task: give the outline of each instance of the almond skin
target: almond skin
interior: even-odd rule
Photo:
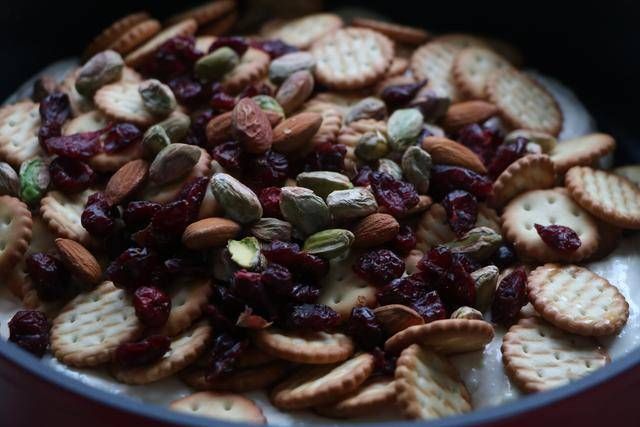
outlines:
[[[395,237],[399,231],[400,226],[397,220],[391,215],[383,213],[374,213],[364,218],[357,223],[353,229],[353,233],[355,237],[354,246],[362,248],[367,248],[377,246],[387,242]]]
[[[206,137],[208,142],[214,145],[231,140],[233,138],[232,133],[232,112],[230,111],[213,117],[206,126]]]
[[[469,124],[478,123],[482,122],[497,114],[498,110],[494,104],[478,100],[470,101],[457,103],[449,107],[445,116],[442,121],[442,126],[448,131],[455,131]]]
[[[105,191],[105,195],[112,205],[120,204],[138,190],[147,178],[149,170],[149,165],[145,160],[139,159],[128,162],[115,172],[107,183]]]
[[[374,313],[387,333],[392,335],[405,329],[411,326],[424,324],[424,320],[416,311],[409,307],[399,304],[391,304],[389,305],[381,306],[373,310]]]
[[[228,240],[237,236],[241,229],[239,224],[231,220],[224,218],[215,217],[200,220],[189,225],[185,230],[182,237],[183,244],[188,248],[193,250],[197,250],[219,246],[226,244]]]
[[[282,153],[291,153],[299,150],[308,144],[313,136],[318,132],[323,120],[321,114],[310,112],[303,112],[287,119],[282,122],[274,129],[273,136],[273,149]]]
[[[434,164],[441,164],[459,166],[470,169],[478,173],[485,174],[487,171],[484,165],[478,156],[465,146],[459,143],[444,137],[429,136],[425,138],[422,143],[422,148],[426,150],[431,156]]]
[[[242,98],[236,105],[232,111],[231,117],[233,134],[247,152],[255,154],[263,153],[269,150],[272,144],[273,134],[271,125],[267,116],[254,100],[250,98]]]
[[[100,265],[92,254],[83,246],[79,243],[69,239],[57,238],[55,244],[61,255],[62,261],[74,276],[83,282],[94,285],[100,282],[102,273]]]

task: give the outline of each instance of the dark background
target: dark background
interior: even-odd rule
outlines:
[[[537,0],[528,2],[518,1],[463,1],[441,0],[437,2],[386,0],[382,1],[327,1],[329,7],[359,4],[374,8],[391,18],[436,32],[453,31],[472,31],[503,38],[519,46],[524,53],[527,65],[559,79],[573,89],[596,118],[600,130],[613,134],[620,144],[615,157],[618,164],[640,162],[640,112],[637,106],[640,95],[640,11],[632,0],[615,0],[591,2]],[[0,97],[5,98],[23,81],[52,61],[81,52],[88,41],[118,17],[132,11],[146,9],[160,19],[197,1],[93,1],[89,2],[5,0],[0,15],[0,63],[3,69],[0,85]]]

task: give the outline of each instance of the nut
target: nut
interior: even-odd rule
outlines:
[[[423,195],[419,195],[419,200],[418,204],[408,209],[406,213],[399,215],[398,218],[406,218],[411,216],[425,211],[433,204],[433,200],[429,196]],[[380,206],[378,212],[383,213],[389,213],[388,209],[384,206]]]
[[[422,144],[422,148],[426,150],[432,157],[433,163],[460,166],[470,169],[478,173],[484,174],[487,172],[485,166],[475,153],[463,145],[444,137],[429,136],[423,139]]]
[[[304,243],[303,249],[309,253],[320,256],[326,259],[330,259],[339,257],[343,255],[347,252],[354,241],[354,234],[350,231],[343,229],[328,229],[316,233],[308,237]]]
[[[214,278],[222,282],[229,282],[232,280],[234,273],[240,269],[232,260],[228,250],[225,245],[225,247],[214,249],[212,252],[211,263],[213,267],[213,274]]]
[[[397,163],[390,159],[386,158],[381,158],[379,162],[377,170],[388,174],[392,176],[393,178],[398,180],[402,180],[402,169]]]
[[[254,100],[250,98],[242,98],[236,105],[232,112],[232,130],[233,134],[247,152],[255,154],[263,153],[269,150],[272,144],[273,134],[270,123],[266,115]]]
[[[33,86],[31,98],[34,102],[38,103],[40,102],[49,95],[53,93],[57,90],[58,85],[54,77],[47,75],[43,75],[35,80]]]
[[[20,179],[20,198],[25,202],[32,205],[37,203],[44,195],[50,183],[50,176],[48,167],[43,160],[39,158],[35,158],[21,164],[19,175]]]
[[[314,88],[314,80],[313,76],[309,71],[301,70],[292,74],[285,80],[276,93],[276,99],[282,107],[287,115],[290,114],[296,110],[307,100],[312,93]]]
[[[269,79],[274,83],[278,84],[286,80],[289,76],[298,71],[305,70],[311,72],[314,70],[316,63],[314,56],[308,52],[301,51],[287,54],[275,59],[270,63],[269,70]]]
[[[387,111],[386,104],[381,99],[374,97],[368,97],[361,100],[351,107],[345,117],[345,125],[355,121],[365,119],[384,120],[387,116]]]
[[[296,182],[299,187],[309,188],[322,198],[326,198],[332,191],[354,188],[348,177],[340,173],[327,171],[316,171],[314,172],[304,172],[299,174],[296,178]]]
[[[214,117],[207,123],[206,132],[207,140],[212,146],[233,139],[232,112],[229,111]]]
[[[299,231],[306,235],[312,234],[319,230],[326,228],[329,223],[330,218],[329,209],[322,198],[318,196],[312,191],[308,189],[300,187],[284,187],[281,192],[280,209],[283,217],[295,227]]]
[[[335,222],[340,222],[360,218],[368,215],[377,211],[378,205],[372,193],[367,188],[358,187],[352,189],[335,191],[329,194],[326,199],[332,217]]]
[[[149,178],[151,182],[158,186],[173,182],[189,174],[198,162],[202,154],[202,150],[196,146],[185,144],[170,144],[161,150],[150,165],[149,170]]]
[[[515,130],[506,135],[504,140],[504,144],[510,144],[515,142],[519,138],[525,138],[531,143],[535,143],[541,147],[543,153],[548,154],[557,146],[557,140],[554,136],[541,131],[527,130],[519,129],[521,130]]]
[[[292,228],[291,223],[275,218],[262,218],[254,224],[249,231],[253,235],[259,239],[265,241],[272,241],[276,240],[287,241],[291,240]]]
[[[424,150],[417,146],[411,146],[404,152],[401,163],[403,174],[410,183],[414,185],[418,193],[422,194],[426,194],[428,190],[430,181],[430,173],[432,165],[432,160],[430,155]]]
[[[174,94],[168,86],[155,79],[151,79],[143,82],[138,86],[138,90],[145,108],[154,115],[164,117],[169,115],[175,110],[177,103]]]
[[[285,117],[284,111],[280,105],[273,97],[266,95],[257,95],[252,98],[266,114],[272,126],[275,126],[282,121]]]
[[[224,245],[228,240],[236,237],[241,230],[241,226],[237,223],[227,218],[223,218],[213,217],[200,220],[193,223],[188,226],[183,233],[182,238],[182,242],[188,249],[195,250],[200,250]]]
[[[449,132],[454,132],[469,124],[480,123],[499,113],[497,107],[493,104],[488,102],[477,100],[462,102],[450,106],[442,121],[442,126]]]
[[[61,260],[73,275],[81,281],[90,284],[94,285],[100,282],[102,273],[101,268],[95,257],[85,248],[81,244],[69,239],[57,238],[54,243],[61,255]]]
[[[137,191],[147,178],[149,169],[148,163],[141,159],[133,160],[125,164],[112,175],[107,184],[105,190],[105,196],[111,205],[117,205],[128,198]]]
[[[453,312],[450,317],[452,319],[458,319],[479,320],[484,320],[481,312],[471,307],[466,306],[462,306]]]
[[[4,162],[0,162],[0,195],[18,196],[20,189],[20,180],[18,175],[12,166]]]
[[[380,306],[373,310],[376,317],[388,335],[393,335],[409,327],[424,324],[424,319],[413,309],[404,305],[398,304],[389,304],[391,305]]]
[[[260,219],[263,212],[259,199],[253,191],[239,181],[228,174],[218,173],[213,176],[211,180],[211,187],[213,194],[224,210],[227,216],[236,221],[242,224],[251,223]]]
[[[415,143],[422,129],[423,121],[423,115],[416,109],[414,108],[398,109],[389,117],[387,125],[387,130],[391,147],[395,151],[403,152],[406,148]]]
[[[388,214],[378,213],[374,213],[362,219],[357,223],[353,229],[355,239],[354,246],[363,248],[367,248],[381,245],[391,240],[398,234],[400,226],[397,220],[392,216]]]
[[[207,81],[214,81],[219,80],[226,74],[234,69],[239,64],[240,59],[237,53],[232,49],[226,46],[219,48],[212,52],[201,58],[195,63],[194,70],[196,75],[200,80]]]
[[[143,135],[142,143],[145,157],[149,159],[153,159],[165,148],[171,144],[171,141],[164,128],[159,123],[148,128]]]
[[[406,257],[405,260],[406,271],[407,275],[411,275],[419,271],[417,267],[418,262],[423,258],[423,252],[417,249],[412,249]]]
[[[475,306],[482,312],[485,312],[491,305],[498,280],[499,272],[498,267],[490,265],[470,273],[475,282],[476,294],[476,302]]]
[[[182,142],[189,132],[191,124],[191,120],[189,116],[181,112],[174,111],[170,116],[156,124],[163,128],[172,143],[178,143]]]
[[[457,240],[442,244],[455,253],[462,253],[469,256],[478,261],[483,261],[489,258],[501,244],[503,240],[501,235],[489,227],[477,227],[470,230],[463,236]]]
[[[75,87],[78,93],[86,97],[91,98],[98,89],[107,84],[115,82],[121,79],[124,66],[124,62],[119,53],[111,50],[107,50],[97,54],[87,61],[80,70],[75,81]]]
[[[303,112],[289,118],[280,123],[273,131],[273,149],[282,153],[291,153],[300,150],[310,143],[312,137],[316,134],[322,123],[322,117],[320,114],[311,112]]]
[[[409,106],[411,107],[418,108],[422,114],[425,121],[430,122],[435,122],[444,116],[448,110],[451,103],[450,98],[444,94],[438,93],[430,87],[424,86],[418,93],[411,102]]]
[[[248,269],[253,269],[259,265],[261,252],[260,251],[260,244],[255,237],[246,237],[241,240],[228,240],[227,247],[232,261],[233,261],[240,267]]]
[[[381,158],[388,154],[390,150],[389,144],[385,135],[378,131],[373,132],[367,132],[361,136],[354,151],[357,157],[365,161],[373,161]]]

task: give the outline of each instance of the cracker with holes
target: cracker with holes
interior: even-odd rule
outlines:
[[[514,128],[526,129],[546,132],[553,135],[558,135],[562,129],[563,121],[562,113],[554,97],[536,81],[522,73],[512,68],[505,68],[494,71],[488,79],[486,86],[487,98],[498,107],[501,116],[508,124]]]
[[[315,412],[327,417],[338,418],[353,418],[357,417],[368,416],[379,411],[382,407],[392,407],[395,402],[395,385],[393,377],[376,377],[368,380],[355,392],[332,404],[315,408]]]
[[[566,173],[565,180],[566,187],[574,200],[586,210],[601,220],[621,228],[630,229],[640,229],[640,188],[628,179],[612,173],[587,167],[573,167]]]
[[[314,44],[310,51],[317,60],[315,75],[318,82],[334,89],[345,90],[359,89],[371,85],[382,78],[391,64],[394,54],[394,46],[392,41],[382,34],[364,28],[350,28],[339,30],[326,36]]]
[[[238,12],[234,10],[223,17],[219,19],[213,21],[203,27],[199,28],[199,33],[201,34],[213,36],[220,36],[225,35],[233,28],[237,21],[239,16]]]
[[[419,45],[423,43],[429,38],[429,34],[422,29],[394,23],[372,19],[357,17],[352,20],[351,26],[352,25],[356,27],[367,28],[383,34],[395,41],[399,43],[403,43],[413,45]]]
[[[387,340],[385,344],[385,350],[396,354],[413,344],[417,344],[426,349],[433,350],[441,354],[455,354],[482,350],[493,339],[494,330],[491,324],[482,320],[458,319],[444,319],[435,321],[422,325],[415,325],[398,332]]]
[[[539,317],[535,316],[521,319],[518,323],[512,326],[504,337],[501,349],[505,369],[510,377],[522,391],[529,393],[543,391],[558,387],[579,379],[593,372],[610,362],[610,358],[606,351],[591,338],[579,336],[565,332],[544,321]]]
[[[637,164],[633,165],[629,165],[618,167],[613,170],[613,173],[624,177],[631,181],[635,184],[640,186],[640,165]]]
[[[96,366],[110,361],[115,350],[120,344],[133,341],[140,337],[144,328],[136,316],[130,296],[124,290],[117,288],[112,282],[106,281],[92,291],[78,295],[65,306],[62,311],[52,322],[51,337],[51,350],[54,356],[61,362],[67,365],[78,367]]]
[[[104,129],[109,125],[110,121],[108,117],[98,110],[93,110],[86,113],[81,114],[66,122],[62,129],[62,135],[69,135],[86,132],[92,132]]]
[[[211,379],[207,378],[207,368],[197,368],[189,370],[180,375],[181,379],[188,385],[193,388],[199,390],[210,390],[240,392],[246,392],[268,388],[282,378],[289,368],[289,363],[281,361],[277,361],[253,367],[243,368],[236,369],[234,372]]]
[[[9,196],[0,196],[0,273],[7,274],[23,256],[27,250],[32,237],[32,229],[33,223],[31,214],[26,204],[16,198]]]
[[[260,408],[252,401],[242,396],[229,393],[218,393],[209,391],[196,393],[173,402],[169,406],[170,409],[192,415],[226,421],[256,424],[265,424],[266,420]]]
[[[28,101],[25,101],[14,104],[5,106],[0,109],[0,160],[4,161],[12,165],[15,169],[19,169],[21,164],[26,161],[36,157],[42,157],[45,155],[38,141],[38,132],[40,124],[39,104]]]
[[[527,191],[541,189],[546,189],[554,187],[556,180],[554,165],[549,156],[541,154],[527,155],[515,161],[501,173],[495,181],[493,187],[493,194],[491,198],[491,204],[497,208],[501,208],[508,202],[518,195]]]
[[[106,49],[127,31],[136,25],[151,18],[147,12],[137,12],[125,16],[112,23],[109,27],[105,28],[99,35],[95,37],[86,49],[83,56],[87,59],[97,53]]]
[[[71,195],[67,195],[57,191],[49,191],[41,201],[40,212],[44,221],[52,232],[58,237],[74,240],[81,243],[86,246],[92,241],[91,237],[81,223],[81,216],[89,196],[95,192],[91,188],[81,193]]]
[[[340,109],[336,106],[334,104],[322,102],[308,102],[302,106],[301,112],[314,112],[322,115],[322,123],[320,127],[309,143],[309,147],[313,147],[322,143],[327,142],[335,143],[342,126],[343,115]]]
[[[119,82],[102,86],[94,95],[94,102],[96,106],[101,112],[112,120],[131,123],[143,127],[149,126],[155,122],[156,118],[144,105],[138,89],[138,83],[127,83]]]
[[[340,362],[348,358],[354,352],[354,342],[347,336],[340,333],[315,332],[311,331],[284,331],[274,328],[270,328],[254,332],[254,344],[272,356],[293,362],[309,364],[324,364]]]
[[[275,387],[271,394],[271,401],[277,408],[291,410],[302,409],[327,404],[335,401],[356,391],[359,387],[373,372],[374,360],[372,355],[366,353],[355,356],[341,363],[319,366],[301,368],[291,376]]]
[[[192,36],[196,31],[198,26],[195,20],[191,19],[187,19],[162,30],[144,44],[139,47],[124,58],[127,65],[134,68],[141,66],[144,62],[152,56],[159,47],[167,41],[178,36]]]
[[[212,292],[211,282],[207,279],[186,277],[180,279],[169,288],[169,294],[171,298],[171,311],[168,320],[159,333],[165,335],[174,336],[189,328],[194,321],[200,318]]]
[[[629,306],[623,295],[609,281],[585,268],[573,265],[546,264],[530,272],[527,285],[529,299],[539,314],[548,322],[565,331],[580,335],[591,336],[611,335],[619,332],[626,323],[629,316]]]
[[[108,46],[108,49],[115,51],[123,55],[127,54],[145,43],[159,33],[162,27],[158,21],[154,19],[148,19],[136,24],[124,32]]]
[[[398,360],[395,373],[396,401],[402,413],[407,417],[413,419],[431,419],[468,412],[472,409],[470,396],[455,367],[445,358],[430,350],[423,349],[418,344],[414,344],[403,350]]]
[[[518,254],[522,259],[540,262],[576,262],[585,259],[595,252],[598,246],[598,233],[597,224],[594,218],[578,204],[574,202],[565,188],[552,188],[554,189],[528,191],[510,201],[504,209],[502,216],[502,230],[504,238],[514,246]],[[545,243],[536,228],[536,223],[542,226],[557,225],[568,227],[576,233],[580,240],[580,246],[574,251],[561,251]]]
[[[249,48],[240,58],[240,63],[224,76],[221,82],[226,92],[235,94],[241,91],[247,84],[256,83],[262,80],[267,76],[270,59],[269,55],[257,49]]]
[[[594,133],[572,139],[563,141],[555,145],[549,154],[559,175],[563,175],[566,171],[575,166],[591,166],[601,158],[610,153],[616,148],[615,140],[610,135],[599,133]]]
[[[216,0],[192,8],[172,16],[166,20],[166,24],[174,24],[189,19],[194,19],[199,26],[221,18],[236,9],[237,4],[236,0]]]
[[[484,99],[486,96],[486,87],[489,76],[496,70],[511,68],[510,63],[501,56],[492,50],[476,47],[470,47],[459,52],[456,56],[453,63],[452,72],[453,78],[457,88],[467,97],[475,99]]]
[[[325,13],[319,13],[304,16],[300,18],[288,21],[281,21],[279,20],[267,22],[262,28],[261,33],[264,37],[274,39],[279,39],[286,43],[301,49],[307,49],[316,41],[324,37],[325,35],[332,34],[343,26],[343,22],[341,18],[335,14]]]

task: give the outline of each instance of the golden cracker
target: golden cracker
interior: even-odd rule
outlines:
[[[0,196],[0,273],[4,275],[8,273],[20,261],[27,250],[32,237],[32,231],[33,223],[31,214],[27,205],[18,199],[10,196]]]
[[[81,216],[90,195],[94,193],[90,188],[81,193],[71,195],[67,195],[57,191],[49,191],[41,201],[40,212],[43,219],[49,228],[56,236],[73,240],[81,243],[86,246],[90,246],[92,240],[88,232],[84,228],[81,223]]]
[[[158,333],[169,336],[175,336],[190,327],[194,321],[201,317],[204,309],[212,292],[211,282],[207,279],[189,278],[181,278],[172,284],[168,292],[171,299],[171,311],[168,319],[166,323]]]
[[[237,0],[216,0],[192,8],[169,17],[166,21],[167,26],[189,19],[194,19],[197,23],[199,27],[214,20],[221,18],[231,12],[234,11],[237,6]]]
[[[144,105],[138,90],[139,84],[135,83],[130,83],[118,82],[101,87],[94,95],[94,102],[97,108],[105,115],[109,118],[116,121],[127,122],[143,127],[147,127],[153,124],[157,119]]]
[[[201,34],[213,36],[220,36],[225,35],[230,32],[236,23],[239,15],[237,11],[233,11],[221,18],[214,21],[203,27],[199,28],[198,34]]]
[[[159,33],[162,27],[158,21],[154,19],[148,19],[133,26],[124,32],[108,46],[108,49],[118,52],[122,55],[126,55],[146,42]]]
[[[389,407],[395,405],[395,385],[393,377],[378,377],[370,379],[363,383],[359,389],[350,395],[332,404],[315,408],[315,412],[327,417],[338,418],[352,418],[364,416],[368,416],[378,411],[383,407]]]
[[[408,70],[409,66],[409,60],[405,58],[401,58],[396,56],[393,59],[385,76],[386,78],[391,77],[402,75]]]
[[[86,59],[97,53],[106,49],[124,33],[141,22],[148,20],[151,17],[145,12],[137,12],[123,17],[119,19],[106,28],[97,36],[93,40],[87,47],[83,55]]]
[[[127,65],[136,68],[143,64],[147,59],[151,57],[162,44],[171,39],[178,36],[191,36],[195,34],[198,25],[194,19],[187,19],[162,30],[152,38],[132,52],[131,52],[124,58]]]
[[[266,419],[263,414],[261,409],[252,401],[240,395],[228,393],[219,393],[207,391],[196,393],[173,402],[169,406],[172,410],[186,413],[191,415],[221,420],[241,423],[262,424],[266,424]]]
[[[555,146],[549,154],[556,168],[557,174],[562,175],[573,166],[591,166],[599,159],[613,151],[616,145],[615,140],[609,135],[601,133],[594,133],[569,140],[562,141]]]
[[[231,93],[235,94],[239,92],[246,86],[252,83],[256,83],[262,80],[267,76],[270,59],[269,55],[257,49],[250,47],[241,57],[238,65],[232,70],[224,76],[221,82],[225,90]]]
[[[418,45],[422,44],[430,37],[429,33],[422,29],[394,23],[359,17],[357,17],[352,20],[351,25],[357,27],[367,28],[383,34],[397,42],[412,45]]]
[[[326,35],[333,33],[343,26],[342,20],[339,16],[328,13],[320,13],[307,15],[290,21],[271,21],[265,24],[261,31],[261,35],[266,38],[275,39],[279,39],[286,43],[301,49],[307,49],[316,41],[321,39]]]
[[[255,367],[247,368],[240,368],[229,374],[213,379],[207,379],[207,368],[197,368],[188,370],[180,375],[180,378],[189,386],[197,390],[208,390],[227,391],[241,393],[268,388],[283,377],[289,366],[288,362],[276,361]]]
[[[109,125],[110,121],[103,113],[98,110],[93,110],[79,115],[78,115],[65,123],[62,129],[62,135],[69,135],[87,132],[92,132],[104,129]]]
[[[452,69],[455,57],[463,49],[459,45],[445,41],[432,41],[417,49],[413,54],[411,61],[411,69],[414,75],[417,80],[428,80],[427,87],[433,90],[440,96],[444,96],[450,98],[451,102],[457,102],[463,99],[462,95],[458,90],[453,80]]]
[[[505,68],[511,68],[510,63],[494,51],[487,49],[475,47],[471,47],[462,50],[456,56],[453,63],[452,72],[453,78],[457,87],[465,96],[475,99],[484,99],[486,96],[486,85],[489,77],[494,71]]]
[[[0,160],[5,161],[11,165],[16,169],[19,169],[21,164],[31,159],[38,157],[44,157],[45,154],[40,145],[38,139],[38,133],[40,126],[39,104],[28,101],[23,101],[18,103],[5,106],[0,109]]]
[[[491,204],[497,208],[501,208],[512,199],[522,193],[532,190],[552,188],[556,182],[556,178],[554,165],[549,156],[541,154],[527,155],[515,161],[501,173],[495,181],[493,187],[493,194],[491,198]]]
[[[323,119],[322,123],[319,129],[311,139],[309,146],[312,147],[326,142],[335,143],[341,128],[343,119],[343,114],[340,109],[333,104],[324,102],[310,101],[303,105],[301,112],[313,112],[321,114]]]
[[[637,164],[633,165],[629,165],[618,167],[613,169],[613,173],[624,177],[631,181],[635,184],[640,186],[640,165]]]
[[[256,331],[253,336],[254,344],[271,356],[297,363],[314,364],[324,364],[340,362],[347,359],[354,351],[354,342],[347,336],[340,333],[315,332],[311,331],[285,331],[273,328]]]

